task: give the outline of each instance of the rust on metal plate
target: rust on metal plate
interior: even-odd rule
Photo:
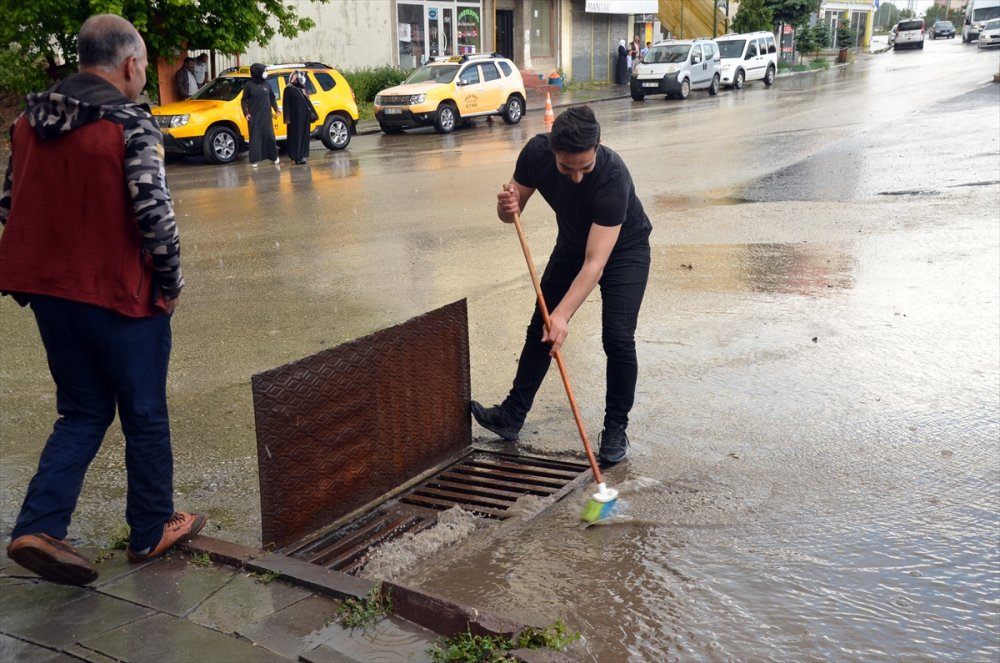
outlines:
[[[425,472],[457,456],[471,445],[469,354],[466,301],[461,300],[397,325],[252,377],[261,495],[262,544],[266,547],[283,547],[393,492]]]

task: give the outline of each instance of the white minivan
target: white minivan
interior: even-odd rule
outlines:
[[[721,83],[735,89],[741,89],[746,81],[763,80],[766,86],[772,85],[775,79],[777,64],[777,50],[774,35],[769,32],[762,31],[740,34],[729,34],[716,39],[722,59]]]

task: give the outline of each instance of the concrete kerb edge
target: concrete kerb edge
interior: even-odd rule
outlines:
[[[367,596],[376,585],[373,581],[326,569],[316,565],[278,553],[247,547],[202,535],[179,544],[178,549],[189,554],[207,554],[212,561],[252,572],[277,574],[280,580],[339,599],[366,600]],[[418,625],[442,636],[452,636],[468,631],[480,635],[498,635],[512,637],[527,627],[543,628],[537,624],[526,624],[393,582],[385,582],[382,586],[389,589],[395,616]],[[550,658],[545,660],[557,661],[562,659]]]

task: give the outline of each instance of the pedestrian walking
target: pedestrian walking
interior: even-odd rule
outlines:
[[[290,76],[284,92],[283,107],[283,114],[284,120],[287,125],[286,140],[286,155],[297,164],[305,164],[309,154],[311,124],[318,120],[318,116],[306,90],[306,74],[302,71],[295,71]]]
[[[557,241],[541,278],[541,289],[550,312],[551,329],[545,329],[537,302],[529,325],[512,386],[503,403],[487,408],[473,400],[470,406],[477,423],[508,441],[516,441],[551,362],[551,354],[560,349],[568,336],[570,320],[595,287],[600,284],[602,305],[602,338],[607,364],[604,429],[600,436],[599,461],[608,466],[627,457],[629,442],[626,432],[629,412],[633,406],[638,373],[634,333],[650,270],[650,222],[636,194],[628,168],[618,154],[600,143],[600,126],[588,105],[568,108],[555,119],[550,134],[538,134],[525,145],[518,157],[512,180],[497,194],[497,213],[502,222],[511,224],[537,189],[555,212],[557,224]]]
[[[13,123],[10,158],[0,198],[0,291],[32,309],[56,389],[57,420],[45,445],[11,535],[8,557],[45,578],[60,583],[85,584],[98,578],[95,567],[65,540],[86,472],[117,412],[124,432],[127,479],[126,520],[131,529],[126,555],[131,563],[153,559],[199,531],[206,521],[201,514],[174,511],[172,454],[165,388],[171,344],[170,320],[183,286],[178,235],[163,166],[161,134],[147,107],[136,102],[146,83],[147,53],[141,36],[129,22],[115,15],[96,15],[85,21],[78,36],[79,71],[46,92],[27,96],[27,110]],[[86,167],[65,168],[74,162]]]
[[[266,80],[266,68],[264,64],[256,63],[250,66],[251,79],[244,87],[241,103],[243,112],[248,121],[249,141],[249,162],[252,167],[257,167],[259,161],[266,159],[278,165],[279,161],[272,117],[276,117],[279,111],[273,90]]]

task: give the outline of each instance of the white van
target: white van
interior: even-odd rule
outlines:
[[[968,0],[962,31],[962,43],[970,43],[977,40],[984,24],[991,19],[1000,18],[1000,0]]]
[[[741,89],[746,81],[762,80],[767,87],[774,83],[778,63],[776,42],[773,34],[765,31],[740,34],[729,34],[716,39],[722,59],[721,83],[735,89]]]

